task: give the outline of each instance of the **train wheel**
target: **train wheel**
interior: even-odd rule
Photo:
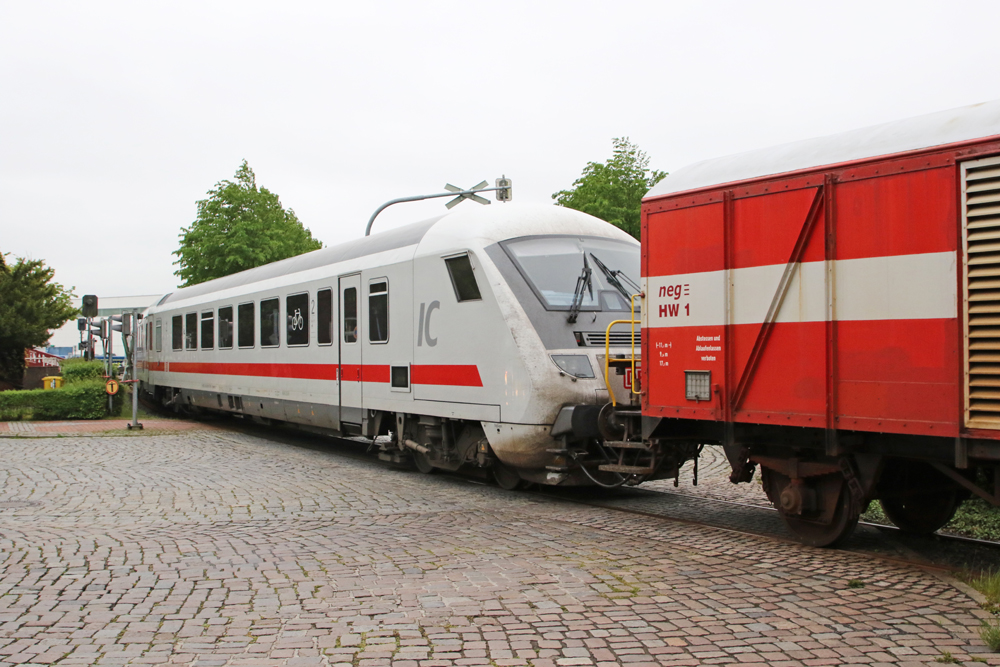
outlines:
[[[498,460],[495,460],[491,468],[494,479],[500,487],[506,490],[514,490],[523,486],[523,481],[517,471],[505,465]]]
[[[904,532],[919,534],[929,534],[937,531],[951,520],[963,500],[962,490],[930,465],[917,461],[897,461],[889,462],[882,474],[879,485],[880,503],[887,517]]]
[[[775,505],[788,527],[803,544],[816,547],[833,547],[847,539],[852,533],[857,525],[860,513],[852,500],[844,478],[840,475],[826,475],[802,481],[798,493],[810,495],[820,507],[814,509],[801,507],[795,509],[790,497],[795,495],[796,489],[789,478],[768,468],[762,468],[764,486],[768,496]]]
[[[428,456],[420,451],[412,451],[412,458],[415,466],[420,473],[428,474],[432,473],[435,469]]]

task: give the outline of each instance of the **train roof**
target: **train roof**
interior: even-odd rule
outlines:
[[[417,244],[440,217],[414,223],[275,262],[227,276],[177,290],[164,296],[156,305],[183,300],[227,289],[255,283],[288,274],[296,273],[350,259]]]
[[[665,178],[646,194],[648,199],[769,176],[963,142],[1000,135],[1000,100],[997,100],[882,124],[824,137],[810,139],[698,162],[680,169]]]
[[[384,231],[189,287],[179,289],[164,296],[155,305],[160,306],[334,264],[379,253],[414,246],[414,254],[430,254],[445,250],[453,250],[457,246],[471,248],[488,245],[505,239],[532,234],[578,234],[607,237],[639,243],[623,231],[587,214],[554,205],[510,203],[483,207],[465,206],[441,216]]]

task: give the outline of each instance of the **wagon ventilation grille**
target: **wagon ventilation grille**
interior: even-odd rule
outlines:
[[[606,341],[606,332],[575,332],[577,340],[584,346],[605,347]],[[630,331],[616,332],[612,331],[610,335],[610,346],[615,347],[627,347],[632,345],[632,335]],[[639,330],[637,329],[634,343],[637,347],[640,343]]]
[[[1000,159],[992,158],[963,164],[964,190],[964,231],[966,250],[965,283],[966,354],[966,426],[1000,429]]]

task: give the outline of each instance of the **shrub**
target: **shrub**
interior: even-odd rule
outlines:
[[[97,379],[102,379],[104,376],[104,364],[100,361],[85,361],[81,358],[64,360],[61,364],[63,378],[65,384],[72,384],[83,381],[89,381]]]
[[[102,419],[107,413],[107,397],[103,381],[95,380],[76,382],[55,390],[36,390],[0,392],[0,420],[23,420]],[[120,412],[121,400],[115,400],[116,412]]]

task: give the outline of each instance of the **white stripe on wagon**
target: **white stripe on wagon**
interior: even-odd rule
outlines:
[[[947,319],[957,318],[957,252],[947,252],[841,260],[833,261],[835,288],[834,319],[839,321]],[[653,276],[642,280],[647,303],[642,316],[642,327],[718,326],[726,324],[725,270],[669,276]],[[729,272],[733,283],[731,324],[763,323],[786,264],[735,269]],[[826,261],[797,264],[776,321],[781,322],[814,322],[827,320],[825,279]]]

